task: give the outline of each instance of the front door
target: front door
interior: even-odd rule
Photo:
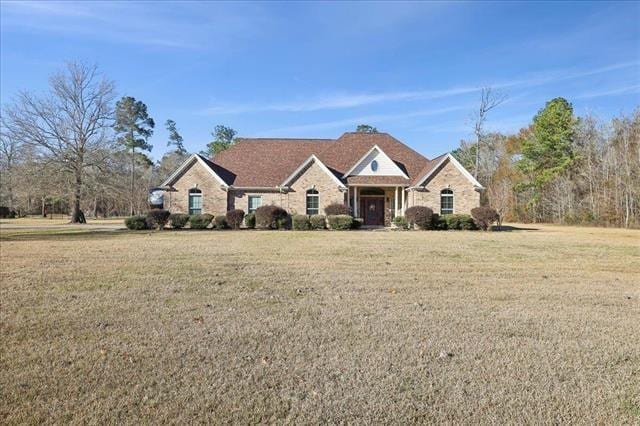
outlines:
[[[363,197],[361,204],[361,209],[364,225],[384,226],[384,198],[382,197],[371,198],[367,197]]]

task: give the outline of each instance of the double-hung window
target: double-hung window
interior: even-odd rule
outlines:
[[[248,213],[255,213],[255,212],[262,204],[262,197],[260,196],[259,196],[252,195],[248,196]]]
[[[443,189],[441,192],[440,204],[441,204],[440,214],[442,215],[449,214],[453,214],[454,210],[454,204],[453,191],[449,189]]]
[[[188,203],[189,215],[198,214],[202,213],[202,191],[196,188],[189,189]]]
[[[306,215],[315,215],[319,214],[319,195],[318,191],[314,189],[311,189],[306,192]]]

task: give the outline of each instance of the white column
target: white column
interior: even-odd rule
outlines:
[[[402,194],[402,198],[401,211],[401,215],[404,216],[405,212],[405,188],[403,187],[401,188]]]
[[[358,206],[358,186],[354,187],[354,204],[353,208],[354,213],[354,217],[359,217]]]
[[[395,216],[398,216],[398,188],[396,185],[395,190]]]

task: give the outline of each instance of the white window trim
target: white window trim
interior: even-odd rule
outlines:
[[[318,207],[317,208],[318,212],[314,214],[319,214],[320,212],[320,194],[318,190],[314,188],[310,188],[312,189],[308,189],[305,193],[305,214],[310,215],[310,213],[308,213],[309,209],[308,204],[308,197],[313,197],[317,198],[318,204],[317,202]],[[317,192],[314,194],[309,194],[309,190],[310,192],[312,190]]]
[[[248,195],[247,198],[247,213],[255,213],[255,211],[263,205],[262,202],[263,198],[262,195]],[[252,198],[256,198],[260,200],[259,206],[252,212],[251,209],[251,202],[250,202]]]
[[[203,213],[204,201],[203,191],[196,187],[193,188],[190,188],[187,193],[188,197],[188,203],[187,210],[189,215],[191,215],[191,202],[190,204],[192,194],[191,191],[192,189],[196,189],[201,192],[197,193],[192,193],[194,194],[198,194],[200,198],[200,214],[202,214]]]
[[[449,188],[443,188],[440,192],[440,214],[455,214],[455,195],[454,191]],[[442,207],[442,202],[443,196],[447,198],[451,198],[451,203],[452,207],[451,209],[451,213],[442,213],[443,208]],[[443,190],[447,190],[451,191],[450,195],[449,193],[443,194]]]

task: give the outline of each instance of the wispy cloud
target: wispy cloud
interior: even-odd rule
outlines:
[[[254,112],[301,112],[352,108],[375,104],[407,101],[444,99],[478,92],[481,86],[489,86],[495,89],[524,89],[564,81],[573,80],[627,68],[640,66],[640,61],[629,61],[586,70],[555,70],[535,73],[525,78],[506,81],[498,81],[491,84],[479,84],[454,87],[438,90],[426,90],[398,91],[374,93],[335,93],[312,97],[304,100],[296,100],[285,102],[277,102],[221,104],[199,110],[198,114],[209,116],[223,114],[238,114]]]
[[[588,99],[601,97],[614,96],[634,94],[640,93],[640,84],[634,85],[616,88],[588,92],[582,93],[578,95],[573,97],[573,99]]]

